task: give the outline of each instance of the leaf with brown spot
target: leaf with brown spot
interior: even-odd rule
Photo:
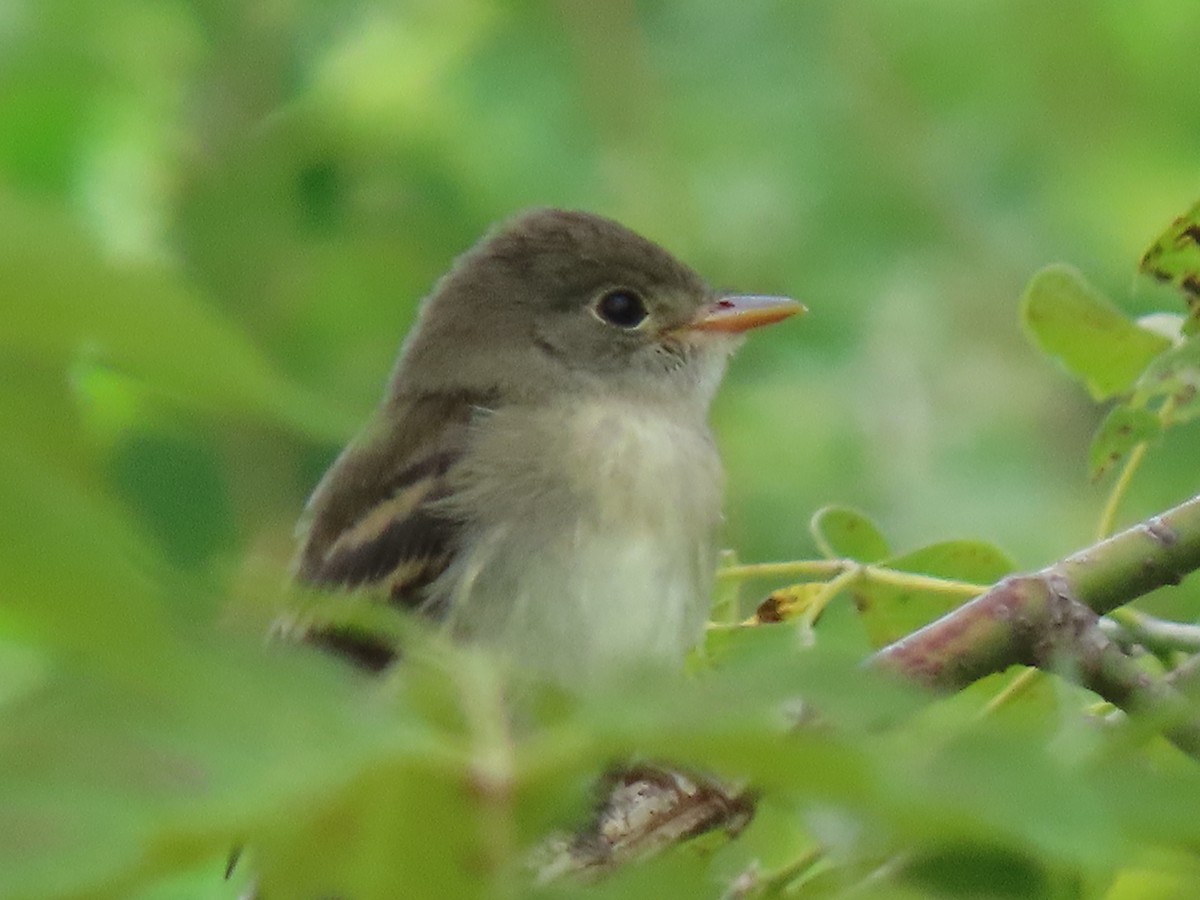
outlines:
[[[816,599],[822,595],[826,588],[826,582],[812,582],[792,585],[772,592],[758,607],[755,614],[756,622],[762,624],[773,624],[797,618],[811,608]]]
[[[1184,333],[1190,335],[1200,333],[1200,201],[1173,222],[1144,254],[1139,265],[1139,271],[1165,283],[1171,284],[1184,294],[1188,310],[1188,316],[1183,328]]]
[[[1144,406],[1152,401],[1172,398],[1175,405],[1171,417],[1174,422],[1185,422],[1200,415],[1200,335],[1196,335],[1155,359],[1139,379],[1132,400],[1133,405]]]
[[[1138,444],[1155,438],[1163,431],[1159,417],[1146,409],[1119,404],[1113,408],[1102,422],[1093,438],[1089,451],[1089,476],[1094,481],[1100,479],[1117,463]]]
[[[881,647],[923,626],[967,601],[969,597],[957,592],[933,590],[926,587],[873,580],[869,576],[856,582],[851,590],[871,643],[874,647]],[[994,583],[1015,570],[1015,564],[1006,553],[993,545],[982,541],[956,540],[935,543],[883,561],[887,568],[901,572],[986,586]]]

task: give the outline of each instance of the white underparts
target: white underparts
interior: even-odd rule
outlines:
[[[465,520],[472,523],[459,556],[434,587],[450,601],[450,623],[455,632],[498,648],[517,666],[575,685],[637,666],[676,665],[702,634],[709,603],[722,484],[720,463],[704,422],[703,411],[691,406],[640,408],[606,399],[549,408],[512,408],[489,413],[479,423],[452,503]]]

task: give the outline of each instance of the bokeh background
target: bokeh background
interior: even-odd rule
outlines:
[[[1086,542],[1102,493],[1086,481],[1084,448],[1098,415],[1084,396],[1029,347],[1017,324],[1017,299],[1030,274],[1048,261],[1071,261],[1134,313],[1164,302],[1132,275],[1139,252],[1200,190],[1200,106],[1192,75],[1200,8],[1191,2],[803,2],[300,2],[7,2],[0,11],[0,252],[23,277],[0,288],[6,314],[38,318],[47,304],[82,320],[70,372],[73,397],[104,467],[96,488],[113,492],[175,565],[208,572],[234,569],[250,547],[285,561],[292,523],[317,475],[374,404],[416,306],[438,274],[490,224],[530,205],[586,208],[617,218],[678,252],[717,285],[795,295],[812,307],[809,318],[757,336],[735,363],[714,415],[730,473],[728,542],[745,559],[791,558],[812,552],[806,520],[824,502],[850,503],[871,513],[899,546],[968,534],[998,541],[1028,566]],[[122,317],[133,293],[152,305],[158,291],[165,322],[199,316],[229,339],[280,395],[240,408],[221,392],[149,383],[108,346],[102,319]],[[1151,511],[1196,486],[1193,468],[1165,453],[1137,485],[1128,515]],[[137,335],[168,356],[204,355],[184,325]],[[212,357],[211,368],[233,380],[239,364]]]
[[[293,526],[319,474],[372,410],[419,301],[454,258],[494,222],[535,204],[584,208],[616,218],[674,250],[718,286],[799,297],[811,314],[754,336],[734,363],[713,415],[729,473],[727,542],[746,562],[812,555],[808,519],[824,503],[853,504],[878,521],[897,549],[960,536],[993,540],[1030,568],[1090,542],[1107,486],[1087,482],[1086,445],[1103,411],[1025,339],[1017,319],[1026,280],[1046,263],[1069,261],[1131,314],[1180,309],[1174,295],[1133,275],[1141,251],[1200,194],[1200,102],[1195,73],[1200,7],[1194,0],[826,0],[822,2],[691,0],[410,0],[1,0],[0,26],[0,706],[11,727],[0,731],[0,850],[9,884],[60,886],[166,868],[197,841],[219,864],[229,827],[336,772],[375,737],[330,672],[263,661],[227,635],[261,637],[293,553]],[[1128,523],[1197,492],[1196,424],[1175,430],[1139,473],[1120,519]],[[181,821],[167,858],[148,857],[147,839],[173,827]],[[168,766],[184,750],[205,767]],[[194,886],[153,895],[197,897]]]

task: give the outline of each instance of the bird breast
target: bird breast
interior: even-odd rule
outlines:
[[[552,408],[505,408],[481,415],[455,477],[452,505],[467,527],[459,556],[435,587],[449,602],[451,626],[458,634],[493,644],[517,664],[574,685],[639,665],[676,665],[701,636],[708,610],[722,491],[721,464],[702,415],[690,408],[643,408],[607,399],[562,404]]]

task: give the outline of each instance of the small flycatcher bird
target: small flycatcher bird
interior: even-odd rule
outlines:
[[[459,259],[426,301],[402,350],[377,418],[335,461],[310,499],[297,569],[298,579],[320,587],[368,590],[444,622],[453,635],[492,646],[514,665],[537,676],[576,685],[634,666],[677,665],[703,634],[714,573],[723,473],[706,418],[729,356],[746,330],[782,320],[804,309],[790,298],[720,295],[661,247],[610,220],[582,212],[542,209],[522,214],[491,233]],[[328,635],[328,644],[380,668],[389,658]]]

